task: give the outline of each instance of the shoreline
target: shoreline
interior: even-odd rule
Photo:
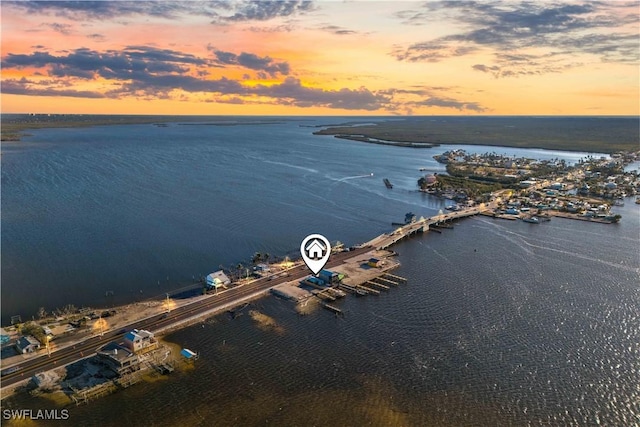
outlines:
[[[618,142],[615,135],[608,134],[593,136],[589,140],[581,136],[570,141],[564,141],[565,136],[557,129],[554,138],[541,136],[534,140],[529,140],[530,136],[525,129],[516,129],[506,130],[489,122],[497,120],[512,119],[555,119],[555,116],[463,116],[424,116],[422,117],[402,118],[382,117],[383,121],[368,124],[367,119],[349,121],[339,124],[315,125],[299,125],[306,128],[322,128],[312,135],[333,135],[334,137],[375,144],[416,148],[427,148],[445,145],[464,145],[526,149],[537,149],[557,151],[609,154],[621,151],[635,151],[640,140]],[[246,125],[262,125],[307,120],[326,116],[219,116],[125,115],[85,115],[79,114],[47,115],[9,114],[4,116],[0,136],[1,142],[19,142],[27,130],[92,127],[96,126],[150,124],[165,127],[167,123],[190,125],[237,126]],[[582,118],[610,120],[640,120],[634,116],[611,117],[590,116],[562,116],[561,118]],[[463,124],[454,126],[446,121],[469,117],[482,119],[482,124]]]
[[[403,142],[388,140],[373,139],[365,136],[359,135],[345,135],[339,134],[333,136],[336,138],[350,140],[367,143],[381,145],[393,146],[397,147],[420,148],[431,148],[438,147],[439,144],[423,142]],[[314,132],[314,135],[321,135],[319,134]]]
[[[21,138],[30,135],[25,131],[32,130],[69,128],[78,128],[119,125],[152,125],[165,128],[170,122],[176,125],[195,126],[199,125],[206,126],[232,126],[280,124],[295,120],[295,118],[270,117],[266,116],[262,118],[254,116],[178,116],[156,115],[151,116],[133,115],[83,115],[79,114],[63,115],[24,115],[20,114],[15,117],[3,117],[0,139],[3,142],[20,142]]]
[[[435,116],[433,117],[407,118],[400,120],[388,120],[369,125],[349,126],[326,126],[320,130],[313,132],[314,135],[327,135],[376,139],[410,143],[423,143],[443,145],[463,145],[553,150],[560,151],[611,154],[623,151],[635,151],[640,143],[640,139],[637,135],[638,117],[632,116],[603,118],[595,116],[560,117],[574,120],[571,139],[567,135],[567,130],[561,121],[552,116],[547,117],[529,116]],[[612,133],[609,126],[594,126],[591,120],[618,120],[610,125],[619,127]],[[591,119],[588,123],[579,119]]]

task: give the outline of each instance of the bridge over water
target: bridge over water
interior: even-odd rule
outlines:
[[[427,218],[420,218],[419,220],[409,223],[398,228],[393,232],[382,234],[363,244],[362,246],[371,246],[377,249],[385,249],[406,237],[414,234],[428,231],[430,226],[452,220],[476,215],[486,208],[477,207],[473,207],[456,211]]]

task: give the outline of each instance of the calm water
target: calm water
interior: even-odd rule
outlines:
[[[324,311],[300,318],[289,303],[268,297],[253,308],[277,319],[279,330],[261,330],[247,314],[233,320],[222,314],[200,326],[176,332],[167,339],[202,353],[195,370],[176,373],[162,382],[138,385],[85,406],[69,408],[75,425],[122,425],[144,417],[147,425],[481,425],[632,425],[640,423],[640,258],[640,209],[630,200],[618,210],[624,216],[621,225],[605,225],[558,219],[538,225],[481,218],[463,220],[453,229],[417,237],[395,247],[403,264],[397,273],[410,279],[408,284],[376,298],[347,298],[341,305],[348,315],[341,320]],[[260,251],[278,255],[294,249],[305,235],[316,231],[351,245],[387,230],[408,211],[430,216],[445,204],[415,191],[420,166],[436,172],[444,170],[430,157],[452,147],[420,150],[371,145],[315,136],[294,122],[275,125],[226,127],[210,126],[131,126],[37,131],[22,143],[2,146],[2,317],[32,314],[40,306],[105,304],[104,290],[114,290],[116,302],[148,297]],[[586,154],[463,146],[466,150],[576,160]],[[50,407],[46,401],[19,398],[3,403],[3,407]],[[381,178],[389,178],[395,189],[386,190]]]

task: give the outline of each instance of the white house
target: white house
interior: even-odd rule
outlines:
[[[153,333],[145,330],[139,330],[135,329],[125,334],[124,338],[123,345],[132,352],[136,353],[148,347],[157,347],[157,342]]]
[[[215,288],[222,287],[231,283],[231,281],[228,276],[226,276],[222,270],[220,270],[209,274],[206,277],[206,286],[209,288]]]

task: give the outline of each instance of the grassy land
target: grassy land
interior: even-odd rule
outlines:
[[[372,143],[382,143],[368,138],[384,141],[390,145],[407,146],[421,146],[445,144],[479,145],[609,153],[638,150],[640,146],[639,117],[610,118],[582,117],[569,118],[557,117],[409,117],[403,120],[395,119],[375,124],[352,127],[350,122],[313,132],[319,135],[334,135],[343,138]],[[271,124],[295,119],[236,116],[146,116],[112,115],[2,115],[1,136],[2,141],[18,141],[27,129],[71,127],[83,127],[103,125],[153,124],[159,123],[204,124],[222,126],[228,125]]]
[[[612,118],[580,117],[572,118],[556,117],[426,117],[416,118],[412,117],[404,120],[395,120],[372,125],[330,127],[313,133],[320,135],[337,135],[343,136],[357,135],[390,141],[441,144],[481,145],[526,148],[535,148],[606,153],[637,150],[640,146],[639,121],[638,117]]]

